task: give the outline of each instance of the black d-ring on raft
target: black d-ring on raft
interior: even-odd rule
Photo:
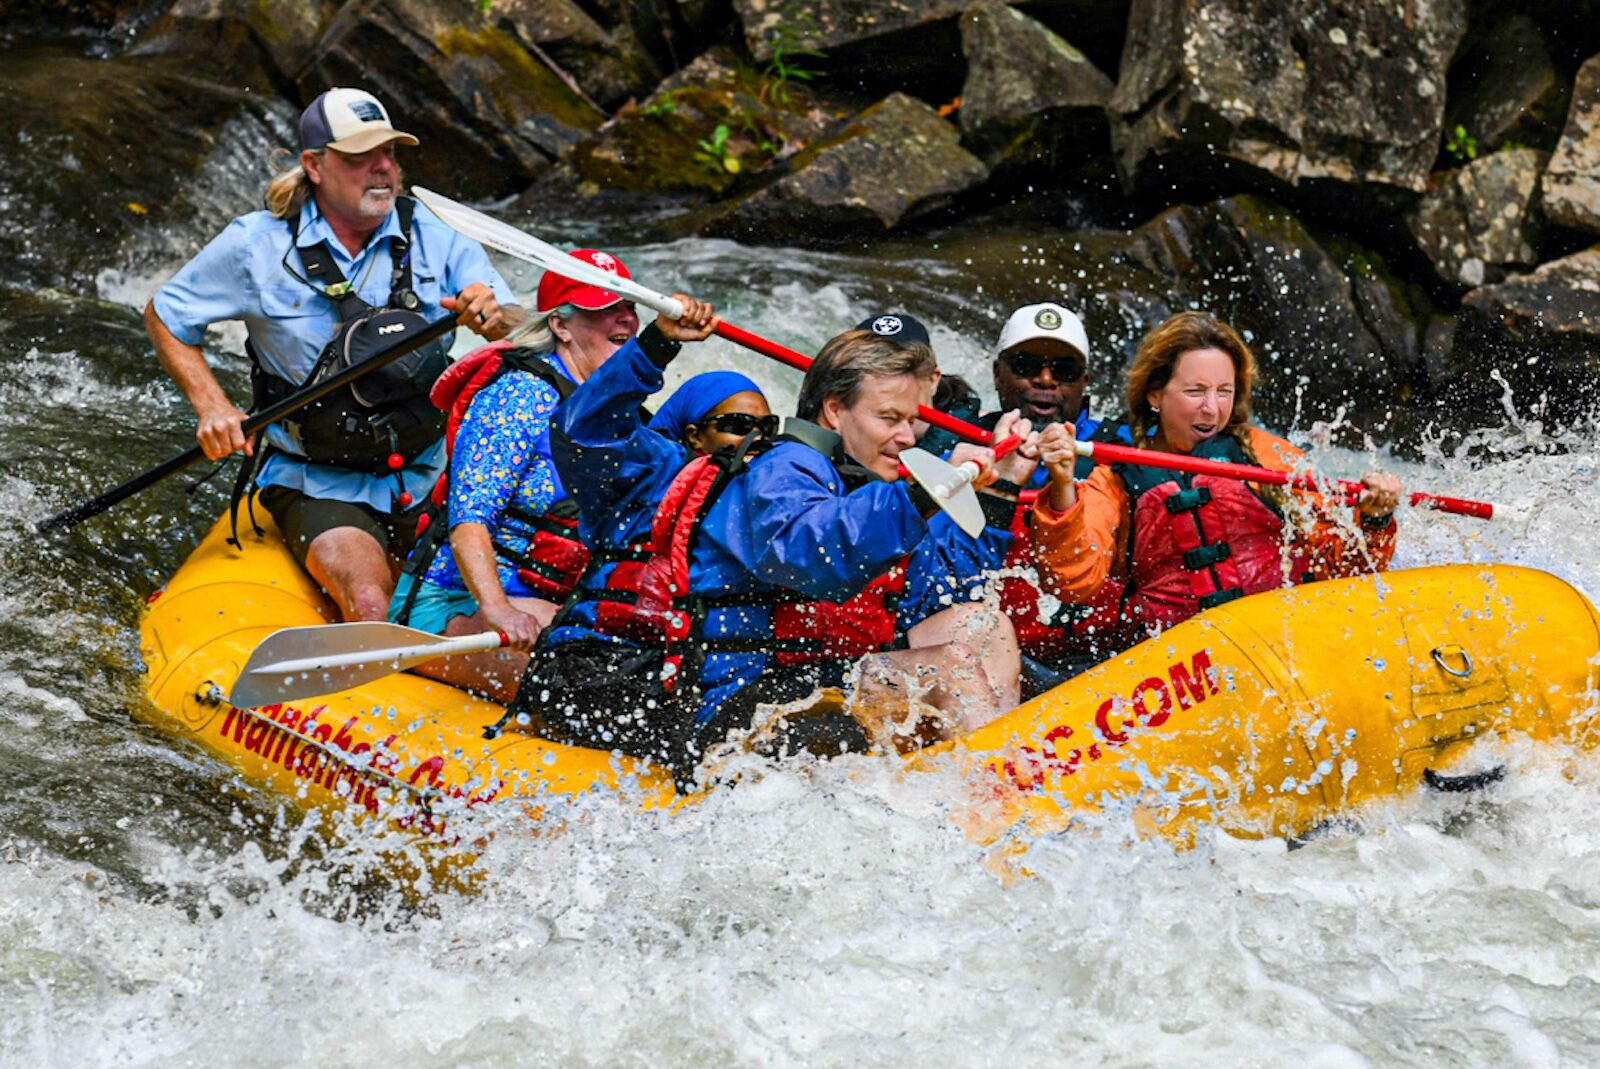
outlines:
[[[1471,657],[1463,647],[1455,645],[1435,647],[1431,652],[1431,657],[1441,670],[1447,674],[1460,679],[1469,678],[1475,668]],[[1454,668],[1446,662],[1447,651],[1459,654],[1462,664],[1460,669]]]

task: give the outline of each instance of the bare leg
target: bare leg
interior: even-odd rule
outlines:
[[[356,527],[336,527],[323,532],[310,543],[306,558],[306,569],[335,602],[342,618],[347,621],[382,621],[386,619],[388,606],[394,587],[394,574],[386,551],[370,534]]]
[[[414,673],[454,685],[486,696],[502,705],[508,704],[514,697],[530,659],[530,654],[518,650],[501,649],[477,653],[444,657],[411,668]],[[558,608],[555,603],[537,598],[511,597],[510,601],[515,608],[538,619],[542,628],[548,626]],[[445,635],[452,636],[476,634],[491,629],[479,612],[469,616],[452,618],[446,626]]]
[[[876,744],[893,746],[904,752],[957,733],[974,730],[1015,706],[1020,699],[1020,651],[1009,618],[977,602],[947,609],[923,621],[907,634],[911,649],[870,655],[860,661],[850,708]]]

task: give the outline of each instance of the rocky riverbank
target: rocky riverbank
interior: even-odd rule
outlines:
[[[1505,385],[1549,420],[1587,418],[1600,357],[1600,12],[1593,0],[1344,0],[614,0],[357,0],[268,5],[246,0],[155,3],[0,1],[7,64],[0,65],[0,98],[12,132],[0,139],[0,200],[27,223],[0,233],[0,248],[29,284],[75,287],[153,247],[173,254],[257,196],[268,161],[231,158],[242,130],[287,145],[296,110],[328,84],[357,84],[377,92],[425,146],[406,161],[412,180],[540,220],[580,218],[635,241],[701,235],[759,243],[868,247],[967,230],[991,218],[1038,228],[1027,271],[1005,286],[1018,302],[1054,297],[1081,309],[1117,364],[1146,325],[1178,307],[1205,306],[1250,331],[1272,372],[1263,411],[1343,415],[1368,432],[1406,437],[1426,422],[1473,425],[1496,417]]]

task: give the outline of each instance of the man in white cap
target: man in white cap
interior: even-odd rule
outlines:
[[[1002,414],[1017,409],[1039,429],[1053,423],[1073,422],[1076,439],[1130,442],[1125,424],[1092,418],[1087,399],[1089,341],[1084,326],[1075,314],[1059,305],[1047,302],[1018,308],[1008,319],[999,338],[993,372],[1000,410],[980,417],[978,422],[992,430]],[[1062,603],[1049,608],[1039,602],[1037,585],[1018,575],[1001,581],[1001,607],[1012,621],[1023,653],[1025,697],[1043,692],[1100,657],[1092,639],[1099,621],[1097,607]],[[1021,507],[1012,524],[1013,542],[1005,560],[1009,569],[1020,570],[1032,567],[1030,509]],[[1079,476],[1086,479],[1094,464],[1086,458],[1079,458]],[[1040,488],[1046,481],[1035,473],[1028,488]],[[999,485],[999,492],[1018,492],[1023,488]]]
[[[396,146],[418,144],[416,137],[394,128],[382,103],[361,89],[333,88],[315,98],[299,118],[299,164],[274,178],[266,190],[267,209],[237,218],[159,290],[145,310],[145,324],[160,360],[197,412],[199,445],[211,460],[241,451],[253,458],[260,497],[298,559],[331,596],[345,619],[384,619],[398,566],[414,536],[416,518],[445,459],[442,417],[427,400],[428,387],[447,363],[448,337],[362,379],[365,394],[347,388],[265,430],[259,452],[241,431],[246,414],[227,396],[207,364],[200,345],[210,324],[235,319],[246,324],[255,407],[263,407],[338,369],[342,344],[360,342],[348,351],[371,352],[386,342],[367,327],[375,309],[403,310],[433,321],[450,311],[462,326],[490,340],[500,339],[524,316],[480,245],[457,234],[402,193]]]

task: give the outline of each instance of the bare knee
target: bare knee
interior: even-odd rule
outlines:
[[[386,552],[372,536],[358,527],[332,528],[317,536],[307,549],[306,568],[334,601],[344,620],[385,620],[394,584]]]

